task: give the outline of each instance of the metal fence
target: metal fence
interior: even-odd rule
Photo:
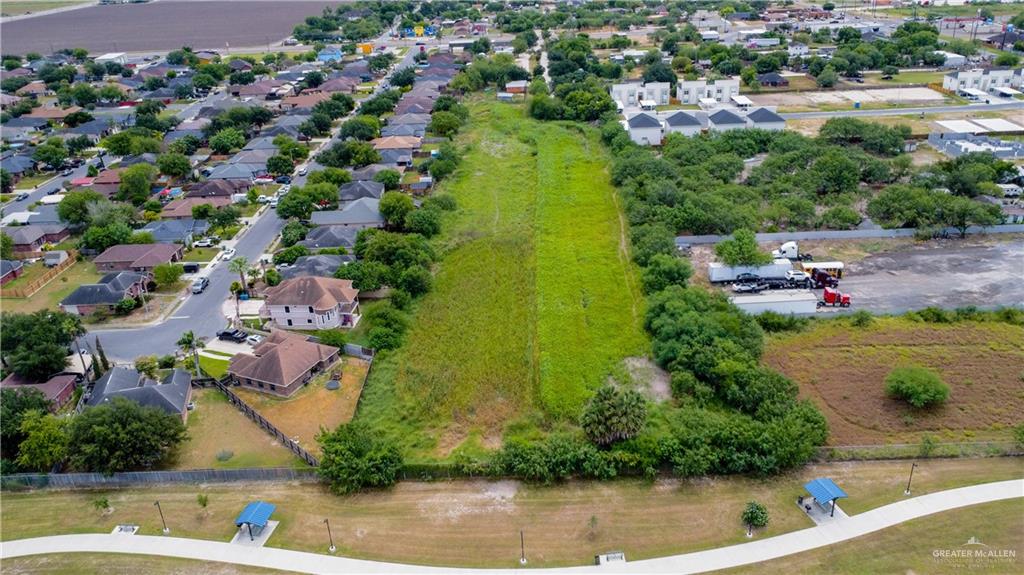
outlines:
[[[29,488],[67,488],[116,487],[136,485],[180,483],[205,483],[251,481],[279,481],[283,480],[316,481],[318,478],[315,470],[283,468],[247,468],[222,470],[208,469],[177,471],[157,471],[123,472],[106,475],[99,473],[27,474],[3,475],[0,484],[6,489]]]
[[[834,230],[760,233],[756,234],[757,241],[761,242],[780,241],[862,239],[903,238],[914,237],[916,230],[912,228],[890,229]],[[967,229],[967,234],[1004,233],[1019,233],[1024,232],[1024,224],[1006,224],[986,227],[973,226]],[[699,235],[695,236],[676,236],[676,246],[707,244],[717,243],[730,237],[726,235]],[[945,232],[954,237],[959,235],[959,231],[954,228],[946,228]]]
[[[293,440],[276,427],[229,389],[224,381],[231,381],[226,378],[222,381],[214,380],[212,384],[225,394],[230,402],[234,405],[245,415],[282,443],[286,447],[312,467],[317,467],[320,463],[313,455],[301,447]]]

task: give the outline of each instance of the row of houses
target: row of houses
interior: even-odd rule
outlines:
[[[637,113],[622,121],[622,125],[627,131],[632,141],[641,145],[660,145],[669,134],[677,133],[686,136],[695,136],[705,131],[714,132],[721,132],[739,129],[785,130],[785,119],[769,108],[762,107],[746,111],[733,108],[721,108],[715,111],[688,111],[678,110],[662,112],[643,112]]]

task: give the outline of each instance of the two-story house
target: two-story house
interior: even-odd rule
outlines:
[[[265,301],[260,310],[260,317],[271,319],[277,327],[308,330],[317,329],[354,328],[361,318],[358,297],[359,290],[354,288],[350,280],[310,276],[305,276],[283,281],[278,285],[267,289],[265,293]]]

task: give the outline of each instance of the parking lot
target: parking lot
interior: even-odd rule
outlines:
[[[966,306],[991,307],[1024,305],[1024,239],[990,245],[960,246],[954,241],[947,242],[947,246],[871,255],[848,265],[839,289],[852,295],[853,310],[862,309],[877,313],[898,313],[934,306],[951,309]]]

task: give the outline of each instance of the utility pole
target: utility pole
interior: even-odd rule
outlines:
[[[908,496],[911,494],[911,483],[913,475],[914,470],[918,464],[913,461],[906,489],[904,494]]]
[[[525,556],[524,534],[523,530],[520,531],[521,547],[521,552],[520,565],[527,565],[527,560]]]
[[[154,504],[158,509],[163,526],[162,530],[165,535],[170,532],[170,529],[167,527],[160,503],[158,500]]]

